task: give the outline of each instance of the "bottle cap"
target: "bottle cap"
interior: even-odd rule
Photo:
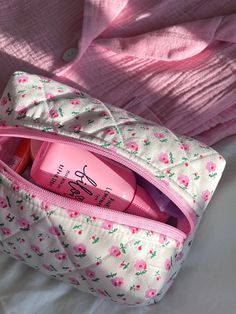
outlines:
[[[162,222],[166,222],[169,218],[169,214],[160,211],[160,210],[145,189],[138,185],[137,186],[137,187],[135,195],[132,202],[128,208],[127,208],[126,212],[132,214],[139,216],[145,217],[150,219],[155,220]]]

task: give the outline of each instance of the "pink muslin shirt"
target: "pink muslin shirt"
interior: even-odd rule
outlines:
[[[163,124],[175,132],[195,137],[208,144],[212,144],[236,132],[236,2],[232,0],[177,0],[52,0],[48,1],[30,0],[14,0],[8,1],[0,0],[0,93],[13,71],[20,70],[48,76],[86,91],[91,95],[101,100],[126,109],[144,117]]]

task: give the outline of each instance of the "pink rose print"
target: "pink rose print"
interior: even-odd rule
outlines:
[[[176,244],[176,248],[180,248],[181,244],[182,243],[178,240],[175,240]]]
[[[53,235],[60,236],[61,234],[60,235],[60,230],[56,227],[53,226],[49,228],[49,232]]]
[[[129,229],[132,233],[133,234],[138,233],[139,232],[139,228],[135,227],[129,227]]]
[[[182,143],[181,145],[180,143],[180,148],[185,151],[188,151],[189,149],[189,145],[187,144]]]
[[[7,201],[4,199],[6,198],[0,197],[0,208],[4,208],[8,207]]]
[[[207,162],[206,167],[206,168],[208,171],[209,172],[214,172],[216,169],[216,164],[214,162],[210,161],[211,162]]]
[[[73,247],[73,248],[76,253],[79,253],[86,254],[86,246],[83,244],[79,244]]]
[[[108,135],[114,135],[115,133],[114,129],[112,128],[108,128],[104,130],[104,133]]]
[[[110,255],[115,257],[119,257],[117,256],[121,255],[121,253],[119,247],[115,246],[111,246],[113,247],[110,247],[109,252]]]
[[[128,148],[132,150],[133,152],[137,152],[138,150],[138,144],[137,143],[132,141],[132,142],[127,143],[126,147],[127,145],[127,149]]]
[[[31,249],[34,253],[39,254],[40,254],[40,248],[34,245],[31,245]]]
[[[54,100],[55,99],[55,95],[52,95],[54,94],[47,92],[49,93],[45,93],[47,94],[45,95],[47,100]]]
[[[49,209],[49,204],[45,202],[43,202],[41,203],[41,207],[46,213]]]
[[[145,293],[145,298],[149,299],[154,297],[156,295],[157,291],[156,289],[148,289]]]
[[[59,115],[57,110],[53,109],[52,108],[49,112],[49,117],[52,118],[57,118]]]
[[[55,256],[57,259],[63,261],[61,260],[66,260],[67,258],[66,254],[64,253],[56,253]]]
[[[180,175],[178,178],[178,180],[179,184],[184,185],[182,186],[188,187],[189,183],[189,179],[188,176],[184,175]]]
[[[80,104],[80,100],[78,99],[74,99],[70,101],[70,104],[75,105],[79,105]]]
[[[138,260],[140,261],[136,261],[135,265],[134,265],[136,269],[136,270],[140,271],[141,270],[145,270],[147,267],[146,262],[143,260]]]
[[[163,244],[164,243],[167,241],[167,236],[162,234],[160,234],[159,237],[159,243]]]
[[[21,106],[17,108],[18,119],[20,117],[21,118],[26,116],[28,108],[26,107]]]
[[[201,197],[202,195],[202,199],[205,201],[208,201],[210,196],[210,194],[209,190],[205,190],[204,192],[203,190]]]
[[[71,126],[70,129],[72,129],[75,133],[79,133],[80,132],[82,127],[79,125],[73,125],[75,126]]]
[[[76,285],[80,285],[78,280],[77,279],[73,277],[70,277],[68,278],[71,284]]]
[[[95,279],[96,277],[96,273],[93,271],[89,269],[88,270],[87,268],[85,272],[87,276],[91,279]]]
[[[123,285],[124,285],[124,278],[122,277],[116,277],[111,280],[113,286],[119,287]]]
[[[168,155],[166,153],[162,152],[159,156],[159,161],[163,162],[165,164],[169,164],[169,162]]]
[[[182,259],[184,255],[183,252],[181,252],[177,255],[176,260],[177,261],[183,260]]]
[[[13,191],[17,191],[16,192],[20,190],[20,188],[18,184],[13,182],[11,186],[12,186]]]
[[[99,116],[104,117],[105,117],[109,116],[107,112],[103,111],[104,112],[100,112]]]
[[[166,270],[170,270],[171,266],[171,261],[168,259],[166,259],[164,266]]]
[[[20,226],[23,228],[29,228],[30,223],[29,222],[27,219],[21,218],[23,219],[18,220],[19,227]]]
[[[111,221],[105,220],[103,223],[102,227],[107,230],[111,230],[113,227],[113,223]]]
[[[154,133],[154,136],[159,139],[162,139],[166,136],[162,133],[156,132],[158,133]]]
[[[1,230],[2,234],[6,236],[11,235],[11,230],[9,228],[5,227],[1,228]]]
[[[20,78],[19,76],[17,80],[18,82],[19,83],[24,83],[28,82],[28,77],[26,76],[20,76]]]
[[[6,105],[8,101],[6,97],[2,97],[0,101],[0,105],[4,106],[5,105]]]
[[[78,217],[80,213],[78,212],[80,211],[74,210],[68,210],[68,214],[70,218],[74,218]]]

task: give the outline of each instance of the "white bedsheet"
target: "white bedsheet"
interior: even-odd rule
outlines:
[[[236,309],[236,136],[225,139],[214,147],[225,156],[227,163],[225,172],[218,188],[204,216],[188,258],[170,290],[161,302],[157,305],[139,308],[133,308],[98,299],[91,295],[80,292],[56,280],[49,278],[10,258],[0,254],[0,314],[13,314],[17,313],[28,314],[90,314],[94,313],[99,314],[111,313],[118,314],[157,314],[236,314]]]

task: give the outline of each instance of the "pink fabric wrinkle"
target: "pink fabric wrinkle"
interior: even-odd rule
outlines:
[[[120,1],[116,1],[116,4],[114,6],[114,1],[106,0],[88,0],[90,1],[85,1],[84,6],[82,33],[79,43],[78,42],[79,47],[79,51],[78,58],[80,58],[94,39],[108,27],[112,22],[119,14],[126,5],[129,0]]]
[[[178,133],[198,137],[209,144],[216,142],[224,137],[235,133],[235,125],[236,55],[236,2],[232,0],[181,0],[177,1],[173,0],[158,1],[154,0],[80,0],[53,0],[39,4],[37,0],[20,2],[16,0],[8,1],[0,0],[0,18],[2,22],[0,37],[0,87],[1,93],[11,74],[18,70],[53,77],[59,81],[83,90],[100,100],[128,110],[143,117],[162,124]],[[79,48],[75,58],[67,61],[63,59],[64,53],[71,48]],[[0,124],[4,125],[4,120],[0,120]]]
[[[216,30],[222,19],[220,16],[212,19],[197,21],[180,25],[171,26],[164,29],[142,34],[137,36],[124,38],[106,38],[96,39],[95,43],[118,53],[133,56],[139,58],[150,58],[165,61],[177,61],[192,57],[202,51],[211,43],[214,38]]]

